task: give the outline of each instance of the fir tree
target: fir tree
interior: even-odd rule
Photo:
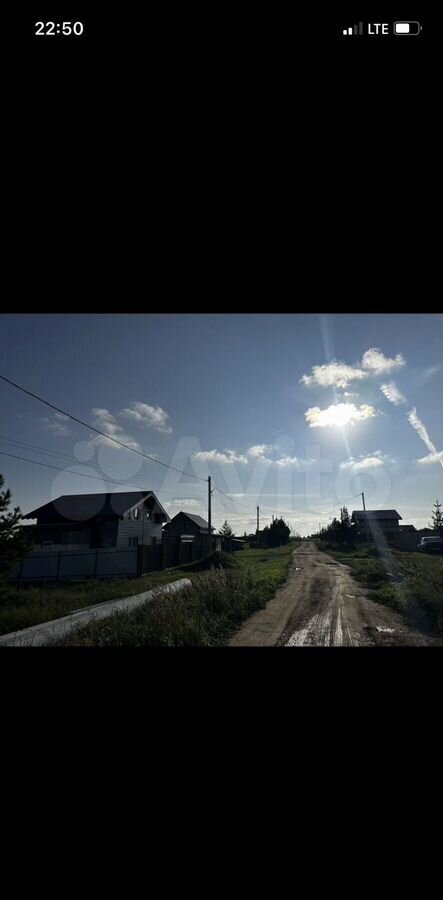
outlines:
[[[11,493],[9,489],[4,489],[5,482],[3,477],[0,473],[0,581],[3,581],[10,572],[23,558],[31,548],[31,542],[28,530],[19,524],[22,518],[20,508],[16,506],[12,511],[8,510],[11,500]]]

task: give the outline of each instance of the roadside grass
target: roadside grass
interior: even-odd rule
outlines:
[[[233,569],[238,568],[238,563],[236,557],[239,554],[228,553],[221,551],[216,551],[198,560],[184,564],[180,567],[181,571],[187,573],[208,571],[214,568],[225,568]],[[175,571],[175,569],[165,570],[166,571]]]
[[[349,547],[345,549],[336,544],[320,540],[315,542],[320,550],[335,556],[333,557],[337,559],[370,559],[377,558],[381,555],[378,549],[375,545],[367,544],[363,544],[357,547]]]
[[[184,577],[180,569],[172,569],[168,571],[154,572],[141,578],[129,579],[113,579],[64,584],[24,585],[18,590],[16,586],[7,585],[0,589],[0,635],[62,617],[78,609],[118,598],[137,594]]]
[[[271,580],[277,586],[285,580],[287,574],[293,551],[300,545],[300,542],[290,541],[287,545],[277,548],[265,549],[267,548],[259,549],[250,548],[236,552],[236,558],[238,562],[243,568],[252,572],[267,580]]]
[[[389,550],[387,558],[378,554],[378,558],[371,558],[369,551],[374,548],[363,547],[348,553],[329,546],[325,551],[338,560],[349,565],[355,578],[369,589],[370,598],[403,614],[410,624],[443,635],[443,559],[424,555],[420,553],[394,550]]]
[[[193,576],[192,587],[177,594],[158,596],[131,613],[115,613],[108,619],[86,625],[63,641],[63,646],[171,646],[175,647],[216,646],[224,645],[239,626],[255,611],[264,607],[274,594],[277,588],[286,578],[295,544],[291,543],[285,547],[268,550],[246,550],[237,552],[234,557],[239,562],[232,568],[226,567],[213,569]],[[187,569],[182,566],[181,575]]]

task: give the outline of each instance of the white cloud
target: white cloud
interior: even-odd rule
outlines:
[[[388,374],[392,371],[405,365],[405,360],[402,354],[398,354],[393,358],[386,357],[381,351],[375,348],[371,348],[363,354],[361,363],[362,367],[378,375]]]
[[[261,444],[252,446],[248,449],[247,454],[256,460],[268,462],[273,462],[265,455],[273,451],[273,446],[268,444]]]
[[[278,466],[287,468],[290,467],[300,469],[301,461],[296,457],[285,456],[275,461],[275,464]]]
[[[417,414],[415,406],[408,414],[408,419],[413,428],[416,430],[420,437],[427,447],[430,452],[428,456],[419,459],[418,462],[427,464],[435,462],[440,462],[443,468],[443,459],[442,457],[443,451],[438,451],[430,438],[427,430],[424,424]]]
[[[316,385],[324,387],[333,386],[341,388],[346,388],[350,382],[367,378],[367,373],[358,368],[336,361],[332,361],[331,363],[319,366],[312,366],[312,375],[303,375],[300,382],[308,386],[312,385]]]
[[[361,404],[359,408],[354,403],[341,403],[332,405],[325,409],[321,409],[318,407],[309,408],[305,413],[305,417],[311,427],[342,426],[353,423],[356,421],[376,416],[378,411],[372,406],[365,404]]]
[[[351,365],[335,360],[328,364],[313,366],[311,375],[303,375],[299,382],[308,386],[315,385],[323,387],[334,386],[338,388],[345,388],[354,381],[361,381],[372,375],[383,375],[405,365],[403,354],[397,354],[395,358],[386,357],[378,348],[371,348],[364,353],[360,364]]]
[[[117,423],[115,416],[108,410],[104,408],[93,408],[92,412],[94,416],[94,425],[106,434],[109,438],[113,438],[125,444],[133,449],[142,450],[141,446],[129,436],[124,431],[121,426]],[[98,435],[93,440],[94,445],[107,445],[117,448],[119,445],[110,440],[106,436]]]
[[[385,384],[381,384],[380,389],[388,400],[392,403],[397,406],[407,403],[406,399],[394,382],[392,382]]]
[[[196,510],[201,508],[201,504],[200,501],[190,498],[176,498],[162,504],[168,509],[177,507],[177,506],[181,507],[185,509]]]
[[[437,452],[436,448],[431,440],[424,424],[418,416],[415,407],[408,414],[408,419],[413,428],[415,429],[427,447],[431,454],[436,454]]]
[[[424,457],[418,459],[417,462],[421,464],[430,464],[438,462],[443,466],[443,450],[438,452],[438,451],[434,453],[432,452],[428,455]]]
[[[193,459],[211,462],[216,462],[220,464],[234,463],[238,462],[243,464],[254,461],[261,463],[263,462],[275,467],[294,468],[301,469],[311,465],[317,461],[316,459],[306,460],[302,460],[297,457],[285,456],[275,459],[268,458],[265,454],[275,450],[274,445],[266,444],[251,446],[247,452],[249,459],[242,454],[239,454],[232,450],[228,450],[221,452],[216,450],[208,451],[201,451],[194,454]],[[241,498],[244,494],[231,494],[229,496]]]
[[[120,415],[126,418],[131,419],[139,424],[147,426],[164,433],[172,433],[172,428],[169,423],[169,414],[159,406],[155,407],[139,401],[135,401],[128,407],[122,410]]]
[[[432,378],[439,372],[443,369],[443,365],[439,364],[440,365],[434,365],[427,368],[417,375],[414,379],[416,385],[421,388]]]
[[[231,464],[236,463],[247,464],[248,461],[245,456],[241,454],[237,454],[232,450],[226,450],[225,452],[221,452],[214,449],[210,451],[199,451],[193,455],[193,459],[198,461],[213,462],[217,463],[221,465],[226,464]]]
[[[61,413],[56,412],[52,417],[41,417],[39,420],[41,424],[46,430],[51,432],[55,436],[66,436],[72,434],[71,431],[65,423],[69,421],[69,417]]]
[[[393,461],[388,455],[384,455],[381,451],[375,451],[373,455],[365,456],[362,455],[357,458],[351,457],[347,460],[339,464],[341,469],[351,469],[356,472],[365,471],[382,466],[388,463],[392,463]]]

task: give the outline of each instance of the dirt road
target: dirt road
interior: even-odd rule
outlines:
[[[294,551],[293,559],[287,580],[266,607],[250,617],[230,641],[230,646],[371,646],[390,645],[421,646],[434,644],[432,638],[408,626],[399,614],[369,599],[357,581],[351,577],[350,568],[317,549],[312,542],[303,542],[298,550]]]

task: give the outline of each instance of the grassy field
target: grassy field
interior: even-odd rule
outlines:
[[[438,634],[443,634],[443,558],[414,552],[392,550],[385,556],[380,556],[372,545],[366,545],[348,552],[335,548],[323,542],[319,542],[319,548],[350,566],[354,577],[369,589],[369,596],[376,601],[389,606],[403,614],[410,624],[432,630]]]
[[[6,586],[0,593],[0,634],[4,634],[64,616],[75,610],[116,598],[134,595],[166,583],[174,581],[183,576],[182,570],[174,569],[167,572],[155,572],[141,578],[131,579],[117,579],[65,584],[51,584],[35,586],[22,586],[19,591],[16,586]]]
[[[230,637],[246,618],[258,609],[263,608],[281,583],[285,581],[295,544],[291,543],[285,547],[268,550],[245,550],[232,555],[224,554],[224,567],[205,570],[207,564],[196,566],[203,570],[192,575],[193,587],[174,595],[159,597],[132,613],[115,613],[109,619],[85,626],[63,642],[66,646],[214,646],[226,644]],[[180,575],[188,574],[196,568],[195,563],[181,568]]]
[[[264,579],[276,588],[285,580],[293,551],[300,543],[292,541],[287,545],[279,548],[269,549],[246,549],[237,553],[235,557],[241,567],[254,573],[258,577]]]

